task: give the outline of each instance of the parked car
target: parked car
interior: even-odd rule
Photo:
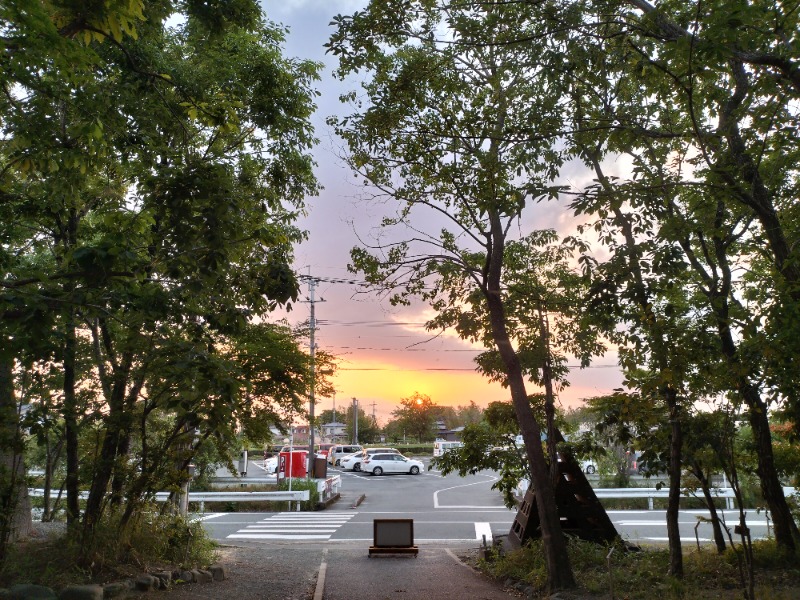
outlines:
[[[597,473],[597,467],[593,460],[582,460],[581,463],[581,467],[584,473],[591,475]]]
[[[327,457],[331,449],[335,448],[335,444],[329,443],[321,443],[317,445],[317,457],[322,456]]]
[[[278,469],[279,460],[278,456],[273,456],[264,460],[264,468],[266,472],[272,474],[277,473]]]
[[[381,453],[381,454],[388,453],[392,453],[397,454],[401,453],[396,449],[392,448],[367,448],[362,451],[364,457],[371,455]]]
[[[329,450],[327,457],[328,462],[333,466],[339,466],[341,458],[348,455],[358,452],[362,452],[363,448],[361,445],[349,444],[344,445],[336,445]]]
[[[309,445],[288,445],[288,444],[281,447],[280,452],[301,451],[309,451]]]
[[[339,466],[344,470],[360,471],[362,462],[364,457],[361,451],[349,455],[343,456],[339,461]]]
[[[408,473],[417,476],[424,467],[423,463],[418,460],[408,458],[398,453],[377,453],[363,458],[361,465],[361,470],[377,476],[384,474],[395,473]]]
[[[438,457],[442,456],[448,451],[457,449],[463,447],[463,443],[459,441],[454,441],[436,440],[434,443],[433,456]]]

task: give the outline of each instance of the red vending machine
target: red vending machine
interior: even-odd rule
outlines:
[[[293,451],[281,451],[279,457],[278,478],[288,477],[299,478],[305,478],[307,475],[307,451],[303,450],[295,450]]]

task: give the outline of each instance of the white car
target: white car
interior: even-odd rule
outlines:
[[[278,462],[279,460],[277,456],[274,456],[269,458],[265,459],[264,464],[264,470],[268,473],[272,474],[277,473],[278,469]]]
[[[377,475],[393,473],[406,473],[414,475],[418,475],[424,467],[423,463],[419,460],[408,458],[400,454],[392,453],[386,453],[382,454],[376,454],[363,458],[360,467],[362,471]]]
[[[364,450],[362,446],[353,444],[348,444],[346,445],[334,445],[329,451],[327,457],[328,463],[334,466],[339,466],[342,457]]]
[[[356,472],[361,470],[361,465],[363,458],[362,452],[361,451],[339,458],[339,465],[341,469],[346,471],[349,470],[356,471]]]

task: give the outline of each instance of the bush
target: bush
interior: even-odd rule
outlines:
[[[311,511],[315,510],[320,500],[316,482],[314,480],[300,479],[296,478],[292,480],[292,491],[310,490],[309,500],[301,503],[301,510],[306,511]],[[289,490],[288,480],[280,480],[278,486],[278,490]]]
[[[735,555],[731,551],[720,556],[711,545],[699,551],[684,546],[684,578],[680,580],[667,575],[669,564],[669,550],[663,546],[645,548],[640,551],[629,551],[621,544],[611,547],[569,538],[568,549],[575,577],[581,591],[595,595],[608,595],[612,586],[616,597],[633,599],[670,598],[741,598],[742,592]],[[773,541],[760,541],[753,544],[756,573],[756,598],[796,598],[800,589],[800,571],[797,567],[797,557],[787,555],[779,550]],[[519,550],[500,555],[495,551],[487,560],[478,561],[478,566],[492,576],[502,580],[512,579],[529,585],[543,597],[546,584],[546,568],[541,540],[535,540]]]
[[[191,522],[178,515],[160,515],[154,510],[141,511],[124,530],[120,530],[118,515],[111,515],[96,525],[88,554],[87,569],[78,568],[81,551],[77,534],[73,533],[44,541],[26,541],[10,545],[6,559],[0,568],[0,585],[9,586],[15,583],[31,583],[57,588],[70,584],[113,581],[162,567],[201,568],[206,567],[216,561],[216,543],[209,539],[200,522]]]

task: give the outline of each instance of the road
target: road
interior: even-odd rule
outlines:
[[[462,478],[454,474],[444,477],[437,471],[425,471],[418,475],[386,475],[378,477],[331,468],[328,472],[342,475],[342,498],[326,510],[317,512],[251,513],[213,513],[199,516],[212,537],[218,540],[270,543],[274,541],[315,542],[372,542],[373,520],[377,518],[413,518],[415,543],[473,543],[509,533],[516,511],[504,508],[499,493],[490,488],[498,477],[488,472]],[[660,510],[609,511],[609,516],[623,538],[636,543],[666,543],[665,511]],[[704,510],[681,511],[679,520],[682,542],[696,543],[695,530],[699,517],[708,516]],[[748,522],[754,538],[767,536],[768,525],[764,515],[750,511]],[[700,543],[712,542],[711,526],[702,521],[696,530]],[[738,521],[737,511],[725,511],[725,518],[731,525]],[[350,507],[362,494],[366,497],[356,509]],[[249,476],[258,475],[258,466],[250,465]]]

